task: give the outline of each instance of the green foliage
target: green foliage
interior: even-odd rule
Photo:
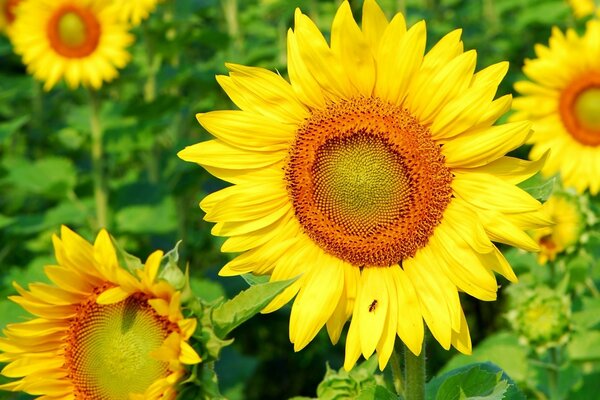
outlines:
[[[431,400],[500,400],[504,399],[509,400],[525,400],[525,397],[515,384],[500,368],[493,364],[489,363],[482,363],[468,365],[448,372],[430,381],[426,389],[426,399]]]
[[[343,368],[337,371],[332,369],[328,366],[324,379],[319,385],[317,389],[317,398],[321,400],[340,400],[344,399],[363,400],[380,400],[397,399],[397,396],[386,387],[382,375],[376,374],[377,364],[377,357],[373,356],[368,360],[356,366],[350,371],[345,371]],[[307,397],[296,397],[290,400],[307,400],[312,399]]]
[[[272,282],[255,285],[237,295],[235,298],[217,307],[213,312],[212,317],[216,332],[219,336],[223,337],[244,322],[259,312],[273,300],[273,299],[298,278],[289,280]]]

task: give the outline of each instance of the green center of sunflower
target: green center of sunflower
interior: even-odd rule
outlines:
[[[142,294],[131,296],[127,299],[118,303],[107,305],[97,304],[94,296],[81,306],[69,329],[68,344],[65,354],[70,378],[73,383],[75,395],[88,399],[108,400],[129,399],[129,393],[144,393],[149,386],[157,380],[165,377],[169,374],[168,363],[153,358],[150,354],[161,346],[168,335],[174,329],[167,319],[158,315],[148,303],[146,298]]]
[[[358,133],[344,138],[333,138],[324,143],[319,150],[314,166],[314,195],[315,205],[322,210],[337,224],[345,225],[357,232],[366,232],[372,228],[373,222],[384,223],[395,218],[399,207],[409,206],[410,183],[399,154],[393,152],[383,138],[365,133]]]
[[[49,20],[47,27],[47,36],[51,47],[59,54],[68,58],[80,58],[85,57],[93,53],[96,49],[100,41],[101,27],[98,19],[92,10],[71,4],[67,4],[55,10]]]
[[[589,130],[594,131],[600,134],[600,88],[595,87],[586,90],[579,94],[574,104],[574,111],[581,126]]]
[[[58,20],[58,30],[59,36],[63,44],[72,47],[77,47],[84,43],[87,37],[85,21],[75,12],[67,12]]]
[[[416,251],[426,245],[435,228],[440,222],[451,197],[451,173],[444,163],[440,148],[432,139],[429,130],[417,122],[407,110],[374,98],[360,97],[331,104],[325,109],[314,112],[298,130],[285,169],[288,190],[297,218],[307,235],[326,252],[357,266],[363,267],[395,265],[415,255]]]

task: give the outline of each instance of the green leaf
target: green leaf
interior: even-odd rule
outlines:
[[[30,117],[29,115],[25,115],[14,119],[10,121],[0,123],[0,142],[11,136],[13,134],[29,121]]]
[[[262,310],[274,298],[294,282],[298,278],[294,278],[289,280],[272,282],[253,286],[239,294],[234,298],[217,307],[213,312],[212,317],[215,330],[218,336],[223,337],[235,328]]]
[[[426,399],[431,400],[501,400],[505,399],[510,400],[525,400],[524,396],[511,379],[499,368],[493,364],[489,363],[481,363],[479,364],[473,364],[457,369],[448,372],[431,380],[426,387]]]
[[[269,282],[271,276],[267,275],[255,275],[251,273],[248,273],[246,274],[241,275],[243,279],[247,282],[248,285],[253,286],[260,284],[263,284]]]
[[[0,229],[1,229],[13,223],[14,219],[14,218],[6,216],[2,214],[0,214]]]
[[[359,394],[355,399],[358,400],[397,400],[398,396],[390,391],[390,390],[383,386],[378,385],[376,386],[372,386],[362,390]]]
[[[42,194],[48,197],[55,198],[63,198],[69,190],[73,189],[76,183],[76,171],[71,160],[65,158],[55,157],[48,157],[35,161],[17,158],[8,158],[4,160],[2,164],[8,171],[5,182],[20,190],[33,194]]]
[[[579,330],[592,329],[596,327],[600,324],[600,299],[587,297],[582,297],[581,309],[574,312],[572,316],[572,320],[575,330]]]
[[[477,362],[485,362],[489,361],[497,365],[518,382],[526,381],[530,367],[528,361],[528,348],[519,343],[517,334],[506,332],[501,332],[490,336],[482,341],[473,350],[472,355],[468,356],[462,354],[458,354],[450,360],[442,370],[442,373]]]
[[[157,204],[147,205],[136,205],[123,208],[116,215],[116,222],[120,231],[122,232],[144,234],[165,234],[173,232],[177,230],[177,212],[175,203],[172,197],[166,197],[163,201]]]
[[[539,172],[537,174],[526,180],[518,185],[522,189],[524,190],[537,200],[544,202],[548,199],[554,190],[556,178],[550,178],[549,180],[545,180]]]
[[[570,356],[570,359],[576,361],[589,361],[600,360],[600,332],[588,330],[573,334],[567,346],[567,350]]]

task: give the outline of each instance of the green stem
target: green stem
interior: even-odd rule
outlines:
[[[99,103],[95,93],[90,90],[90,104],[91,112],[90,123],[92,143],[91,146],[91,153],[93,174],[94,192],[96,211],[96,221],[98,228],[107,228],[107,211],[108,195],[105,182],[104,169],[103,131],[100,123],[99,108]]]
[[[403,347],[400,341],[396,340],[394,345],[394,349],[391,356],[390,361],[393,383],[395,390],[398,395],[401,395],[403,391],[403,379],[401,366],[402,348]]]
[[[561,399],[558,392],[559,372],[558,347],[551,347],[549,350],[550,360],[551,366],[547,367],[548,374],[549,394],[550,400],[559,400]]]
[[[404,400],[424,400],[425,396],[425,377],[426,369],[425,346],[425,342],[423,342],[423,347],[419,356],[415,356],[407,347],[404,351],[405,359],[405,391]]]

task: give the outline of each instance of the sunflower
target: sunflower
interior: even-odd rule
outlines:
[[[576,18],[583,18],[595,12],[600,16],[600,11],[597,7],[594,0],[568,0],[569,4],[571,7]]]
[[[553,221],[554,225],[542,228],[535,231],[533,235],[534,239],[538,242],[541,250],[537,257],[540,264],[544,264],[548,261],[554,261],[557,255],[576,243],[577,243],[584,227],[584,220],[580,207],[577,202],[577,198],[566,193],[559,192],[554,194],[544,203],[543,208]]]
[[[146,19],[156,7],[160,0],[132,0],[124,1],[118,0],[113,2],[113,6],[116,10],[119,19],[123,22],[130,23],[131,25],[136,26],[140,24],[142,20]]]
[[[66,399],[78,398],[95,399],[174,399],[176,394],[175,385],[185,373],[183,364],[194,364],[201,361],[187,341],[196,329],[196,319],[183,319],[180,304],[180,294],[167,283],[156,279],[162,252],[154,252],[135,276],[120,267],[110,238],[106,231],[101,231],[92,245],[64,226],[60,238],[53,237],[58,265],[47,266],[45,272],[54,285],[39,283],[31,284],[28,291],[15,284],[20,295],[10,298],[38,318],[7,326],[0,341],[0,361],[9,363],[2,371],[3,375],[17,380],[0,386],[4,390],[23,391],[41,398]]]
[[[558,28],[554,28],[548,46],[537,45],[535,49],[538,59],[526,60],[523,71],[530,80],[517,82],[514,88],[523,96],[514,100],[513,108],[517,111],[513,116],[512,120],[531,119],[534,132],[528,142],[533,144],[530,155],[534,159],[552,148],[542,172],[547,176],[560,172],[564,186],[573,187],[580,193],[588,189],[594,195],[600,190],[600,49],[597,42],[600,35],[600,20],[588,21],[585,34],[581,38],[572,30],[568,30],[565,35]]]
[[[123,68],[131,58],[125,48],[133,42],[133,36],[128,33],[126,25],[118,21],[114,12],[109,9],[109,4],[104,0],[38,0],[24,2],[18,11],[18,17],[11,30],[11,37],[16,53],[21,55],[28,70],[36,78],[45,82],[44,89],[49,91],[63,76],[71,89],[83,85],[98,89],[104,81],[110,81],[118,75],[117,68]]]
[[[241,111],[215,111],[198,115],[198,120],[216,139],[189,146],[178,154],[182,159],[198,163],[214,175],[234,185],[208,195],[200,204],[207,221],[216,222],[212,234],[228,237],[221,249],[226,252],[244,252],[220,269],[220,275],[270,274],[272,281],[300,277],[262,311],[271,313],[295,297],[290,316],[290,338],[296,351],[305,347],[325,324],[332,342],[336,343],[347,320],[351,318],[346,344],[345,368],[350,369],[360,356],[378,352],[380,369],[387,364],[397,335],[417,355],[421,353],[425,323],[445,350],[452,346],[465,353],[471,352],[470,336],[458,295],[461,290],[481,300],[495,300],[497,291],[495,271],[516,282],[512,269],[491,240],[537,251],[538,245],[523,230],[547,223],[539,202],[514,185],[538,171],[543,160],[530,162],[503,155],[522,144],[531,133],[527,121],[491,126],[511,105],[510,95],[493,100],[497,87],[507,70],[507,63],[498,63],[475,74],[476,51],[463,52],[460,29],[449,33],[424,56],[426,29],[422,21],[407,30],[403,14],[398,14],[389,22],[374,0],[364,1],[362,28],[357,25],[346,0],[339,8],[333,21],[330,46],[311,20],[297,9],[294,29],[288,32],[288,70],[290,84],[276,72],[228,63],[229,76],[217,76],[218,82]]]
[[[14,21],[15,17],[15,13],[16,7],[20,2],[22,0],[0,0],[0,32],[7,31]]]

